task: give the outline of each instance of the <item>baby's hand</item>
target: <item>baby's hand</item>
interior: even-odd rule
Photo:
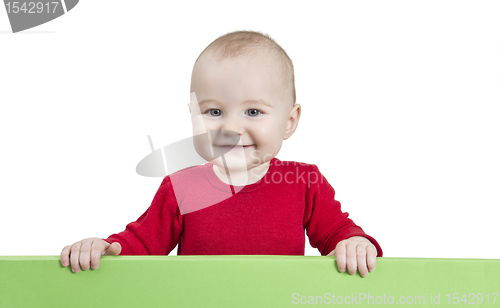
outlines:
[[[91,265],[94,270],[98,268],[101,255],[119,255],[121,251],[121,245],[117,242],[110,244],[99,238],[88,238],[75,243],[72,245],[68,245],[63,248],[60,258],[62,265],[65,267],[70,264],[69,259],[71,257],[71,266],[74,273],[78,272],[81,266],[82,270],[88,270]]]
[[[362,277],[366,277],[369,271],[375,270],[376,264],[377,249],[367,238],[360,236],[355,236],[339,242],[334,250],[327,255],[330,256],[335,255],[337,260],[338,268],[340,272],[345,272],[346,264],[350,275],[356,274],[357,270],[358,269]]]

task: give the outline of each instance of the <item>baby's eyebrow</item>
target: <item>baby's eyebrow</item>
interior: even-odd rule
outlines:
[[[261,104],[267,106],[271,108],[273,108],[273,106],[269,103],[268,102],[261,99],[257,100],[248,100],[242,103],[246,104],[249,103],[254,103]]]
[[[258,100],[247,100],[242,103],[245,104],[255,103],[259,104],[264,105],[268,107],[273,108],[273,106],[269,103],[267,101],[260,99],[256,99]],[[221,105],[223,104],[219,102],[219,101],[211,99],[206,99],[199,102],[199,106],[202,106],[202,104],[212,102]]]
[[[198,106],[200,106],[200,108],[203,104],[207,103],[212,102],[219,104],[221,104],[221,103],[215,100],[209,99],[204,99],[206,100],[201,100],[203,101],[199,102]]]

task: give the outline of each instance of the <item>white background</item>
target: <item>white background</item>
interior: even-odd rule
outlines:
[[[195,60],[204,48],[220,35],[237,30],[253,30],[267,33],[285,49],[295,65],[297,100],[302,106],[302,115],[297,132],[284,143],[278,159],[315,163],[336,191],[336,198],[354,221],[380,242],[386,257],[473,258],[498,258],[500,253],[498,221],[500,217],[500,1],[316,1],[312,2],[272,1],[239,2],[235,1],[89,1],[83,0],[65,16],[27,31],[12,35],[6,12],[0,6],[0,255],[58,255],[64,246],[88,237],[105,237],[125,229],[126,224],[137,219],[149,206],[161,182],[161,178],[145,178],[135,173],[136,164],[150,152],[147,135],[151,135],[156,148],[189,137],[191,130],[188,108],[191,71]],[[306,255],[320,255],[306,240]]]

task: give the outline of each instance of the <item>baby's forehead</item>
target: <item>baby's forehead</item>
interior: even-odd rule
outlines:
[[[195,65],[199,62],[210,62],[215,65],[220,65],[225,64],[228,62],[253,62],[257,61],[263,63],[268,64],[274,67],[278,67],[279,57],[271,52],[267,52],[264,50],[256,50],[256,51],[249,53],[232,56],[226,56],[220,55],[210,51],[202,54]]]
[[[281,61],[278,56],[268,52],[260,51],[253,53],[240,55],[232,57],[224,57],[211,53],[204,54],[200,56],[193,69],[193,76],[201,73],[203,75],[210,73],[210,68],[217,67],[222,67],[236,70],[241,69],[241,62],[245,66],[256,67],[255,62],[259,67],[263,67],[262,71],[257,69],[256,73],[267,77],[270,73],[275,76],[279,81],[281,79],[280,86],[284,87],[287,83],[287,73],[286,64]]]
[[[227,53],[221,53],[219,49],[211,50],[208,48],[202,52],[195,63],[192,74],[191,92],[195,91],[195,84],[200,84],[192,81],[203,79],[210,78],[210,70],[219,65],[229,67],[229,70],[235,70],[240,69],[241,62],[249,62],[243,64],[243,68],[248,67],[261,67],[262,70],[253,71],[258,77],[261,73],[267,80],[270,76],[276,88],[285,95],[292,101],[293,106],[295,102],[295,96],[293,66],[286,61],[286,56],[275,49],[263,46],[256,46],[255,48],[250,49],[243,53],[240,52],[235,54]],[[234,67],[230,66],[235,63]]]

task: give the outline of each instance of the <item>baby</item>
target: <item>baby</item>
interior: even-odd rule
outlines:
[[[208,163],[182,169],[164,178],[150,206],[138,220],[127,225],[124,231],[104,239],[89,238],[64,247],[61,253],[62,266],[71,265],[73,272],[98,268],[101,255],[167,255],[178,245],[178,255],[304,255],[305,229],[311,246],[317,248],[322,255],[335,256],[339,272],[359,273],[363,277],[375,269],[377,256],[382,256],[382,251],[377,241],[367,234],[341,211],[340,203],[334,199],[336,193],[315,165],[290,161],[280,161],[276,156],[283,142],[296,131],[301,113],[301,106],[295,102],[294,71],[292,61],[281,47],[267,35],[251,31],[237,31],[219,37],[202,52],[195,63],[192,74],[190,111],[193,125],[193,139],[196,152]]]

